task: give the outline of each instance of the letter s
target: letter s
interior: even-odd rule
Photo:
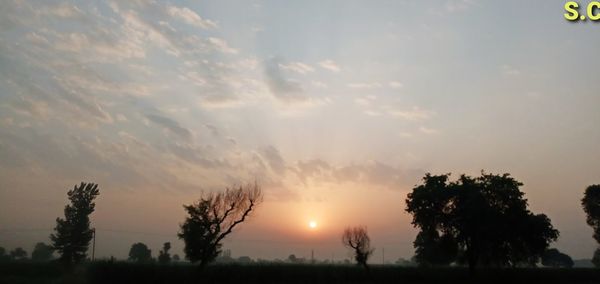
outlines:
[[[578,20],[579,16],[579,14],[577,8],[579,7],[578,3],[577,3],[573,1],[570,1],[566,3],[564,7],[567,13],[564,14],[565,19],[572,21]]]

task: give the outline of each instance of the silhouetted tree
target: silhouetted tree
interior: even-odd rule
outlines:
[[[127,258],[131,261],[140,262],[148,262],[152,260],[151,251],[145,244],[141,243],[136,243],[131,246],[129,253],[129,258]]]
[[[178,254],[174,254],[172,258],[173,261],[176,262],[180,261],[180,258]]]
[[[19,247],[18,247],[14,249],[9,253],[11,259],[19,261],[19,260],[23,260],[27,259],[27,253],[23,248]]]
[[[342,235],[342,243],[347,247],[353,250],[354,258],[358,265],[360,265],[367,269],[368,269],[367,261],[374,251],[374,248],[371,248],[370,243],[370,239],[368,235],[367,231],[365,227],[350,227],[345,229]]]
[[[457,255],[458,245],[456,241],[451,233],[450,226],[451,217],[450,212],[449,201],[452,197],[453,192],[448,185],[449,174],[434,176],[426,174],[423,185],[418,186],[408,195],[407,204],[407,211],[413,214],[413,224],[421,229],[414,242],[415,252],[415,261],[421,265],[447,265],[454,261]]]
[[[61,261],[68,265],[81,262],[86,258],[88,247],[93,236],[93,232],[90,226],[89,215],[94,212],[95,206],[94,199],[99,195],[98,185],[93,183],[86,183],[82,182],[79,186],[74,186],[73,190],[69,190],[67,194],[71,204],[66,205],[64,211],[65,219],[57,218],[56,221],[55,233],[50,236],[53,248],[59,252]]]
[[[542,254],[541,261],[542,265],[552,267],[560,267],[569,268],[573,267],[574,263],[571,257],[559,251],[558,249],[553,248],[547,250]]]
[[[4,261],[9,260],[9,256],[7,255],[6,250],[4,247],[0,247],[0,261]]]
[[[600,267],[600,248],[599,248],[595,250],[593,257],[591,261],[594,265],[596,267]]]
[[[591,226],[594,232],[593,236],[596,241],[600,244],[600,184],[598,185],[591,185],[586,188],[582,201],[582,207],[586,214],[586,218],[587,224]],[[593,260],[596,259],[598,264],[594,263],[596,267],[600,267],[600,255],[598,255],[598,248],[594,254]]]
[[[170,263],[171,259],[171,257],[169,253],[171,246],[170,242],[167,242],[163,244],[163,248],[160,252],[159,250],[158,262],[162,264],[166,264]]]
[[[201,197],[197,203],[190,205],[183,205],[189,216],[181,226],[181,230],[178,236],[183,239],[185,244],[184,251],[188,259],[192,262],[197,262],[203,267],[214,260],[219,255],[222,246],[221,242],[236,226],[245,221],[248,216],[262,200],[262,192],[258,184],[242,186],[236,189],[227,189],[223,192],[209,194]]]
[[[414,242],[415,252],[415,258],[420,265],[430,266],[445,266],[450,264],[456,260],[458,252],[458,242],[449,234],[442,234],[441,237],[437,231],[433,230],[434,231],[419,232]]]
[[[35,246],[33,251],[31,255],[31,259],[35,261],[48,261],[52,259],[53,259],[53,251],[54,251],[53,247],[46,244],[42,242],[38,242]]]
[[[413,215],[412,224],[421,230],[414,244],[417,252],[416,259],[420,264],[442,264],[454,261],[467,263],[472,270],[476,265],[499,266],[535,265],[550,243],[558,238],[558,231],[553,228],[549,219],[543,214],[535,215],[527,209],[527,201],[519,188],[523,184],[506,174],[502,175],[484,174],[479,177],[475,178],[463,175],[456,182],[449,182],[449,174],[434,176],[426,174],[421,185],[414,188],[407,198],[407,212]]]

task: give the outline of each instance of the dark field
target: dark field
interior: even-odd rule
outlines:
[[[600,270],[584,268],[570,269],[490,269],[477,271],[474,276],[470,276],[467,269],[461,268],[413,268],[393,266],[373,266],[369,272],[355,266],[299,265],[269,264],[235,265],[212,265],[201,271],[195,266],[187,265],[143,265],[119,262],[114,263],[104,262],[97,262],[75,268],[68,273],[57,263],[8,263],[0,264],[0,283],[600,283]]]

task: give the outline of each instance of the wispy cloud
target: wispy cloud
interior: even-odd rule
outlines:
[[[393,116],[409,120],[413,120],[414,121],[419,120],[423,120],[431,118],[435,113],[432,111],[422,109],[416,106],[413,107],[409,109],[390,108],[388,109],[388,113]]]
[[[212,29],[217,28],[217,24],[210,20],[201,18],[197,13],[190,9],[186,7],[166,6],[167,13],[173,17],[177,18],[191,25],[204,29]]]
[[[327,59],[319,62],[319,66],[325,69],[336,73],[341,71],[341,67],[339,67],[337,63],[330,59]]]
[[[286,64],[282,63],[278,64],[280,65],[278,66],[284,70],[287,70],[295,72],[301,74],[305,74],[310,72],[314,72],[314,68],[309,65],[305,64],[301,62],[291,62]]]
[[[372,82],[368,83],[362,82],[357,82],[355,83],[350,83],[347,85],[349,88],[358,89],[373,89],[382,88],[383,86],[381,83],[377,82]]]

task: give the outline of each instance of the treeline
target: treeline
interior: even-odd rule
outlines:
[[[573,261],[569,256],[549,246],[559,238],[559,231],[554,228],[547,215],[530,211],[528,202],[521,188],[524,184],[507,174],[498,175],[482,172],[480,176],[461,175],[455,180],[450,180],[450,174],[435,175],[425,174],[421,184],[415,186],[405,199],[406,211],[412,215],[412,225],[420,230],[414,242],[415,254],[412,260],[420,266],[468,266],[470,270],[480,267],[534,267],[538,264],[554,267],[573,267]],[[197,202],[183,206],[187,215],[177,235],[184,243],[185,259],[203,268],[222,254],[222,242],[235,228],[245,221],[262,201],[263,194],[261,189],[256,183],[202,195]],[[46,261],[53,258],[53,252],[58,252],[58,260],[67,266],[87,261],[88,249],[94,233],[89,217],[95,210],[94,200],[99,194],[98,184],[82,183],[67,192],[69,201],[64,210],[64,217],[57,218],[54,233],[50,234],[51,244],[38,243],[32,254],[32,259]],[[374,250],[365,226],[347,227],[342,233],[341,241],[353,254],[355,262],[368,270],[368,261]],[[600,185],[591,185],[585,190],[582,205],[587,215],[587,222],[594,230],[594,237],[600,245]],[[129,252],[129,260],[135,262],[155,262],[166,264],[180,260],[179,255],[170,255],[171,244],[166,241],[155,260],[150,249],[143,243],[134,243]],[[8,252],[0,246],[0,260],[27,260],[27,253],[20,247]],[[594,252],[592,262],[600,268],[600,248]],[[290,256],[290,263],[305,263],[294,258]]]
[[[4,247],[0,247],[0,261],[23,261],[30,260],[40,262],[49,261],[54,259],[53,252],[54,251],[53,247],[49,245],[42,242],[38,242],[34,247],[30,258],[26,250],[21,247],[17,247],[10,251],[7,251]]]

